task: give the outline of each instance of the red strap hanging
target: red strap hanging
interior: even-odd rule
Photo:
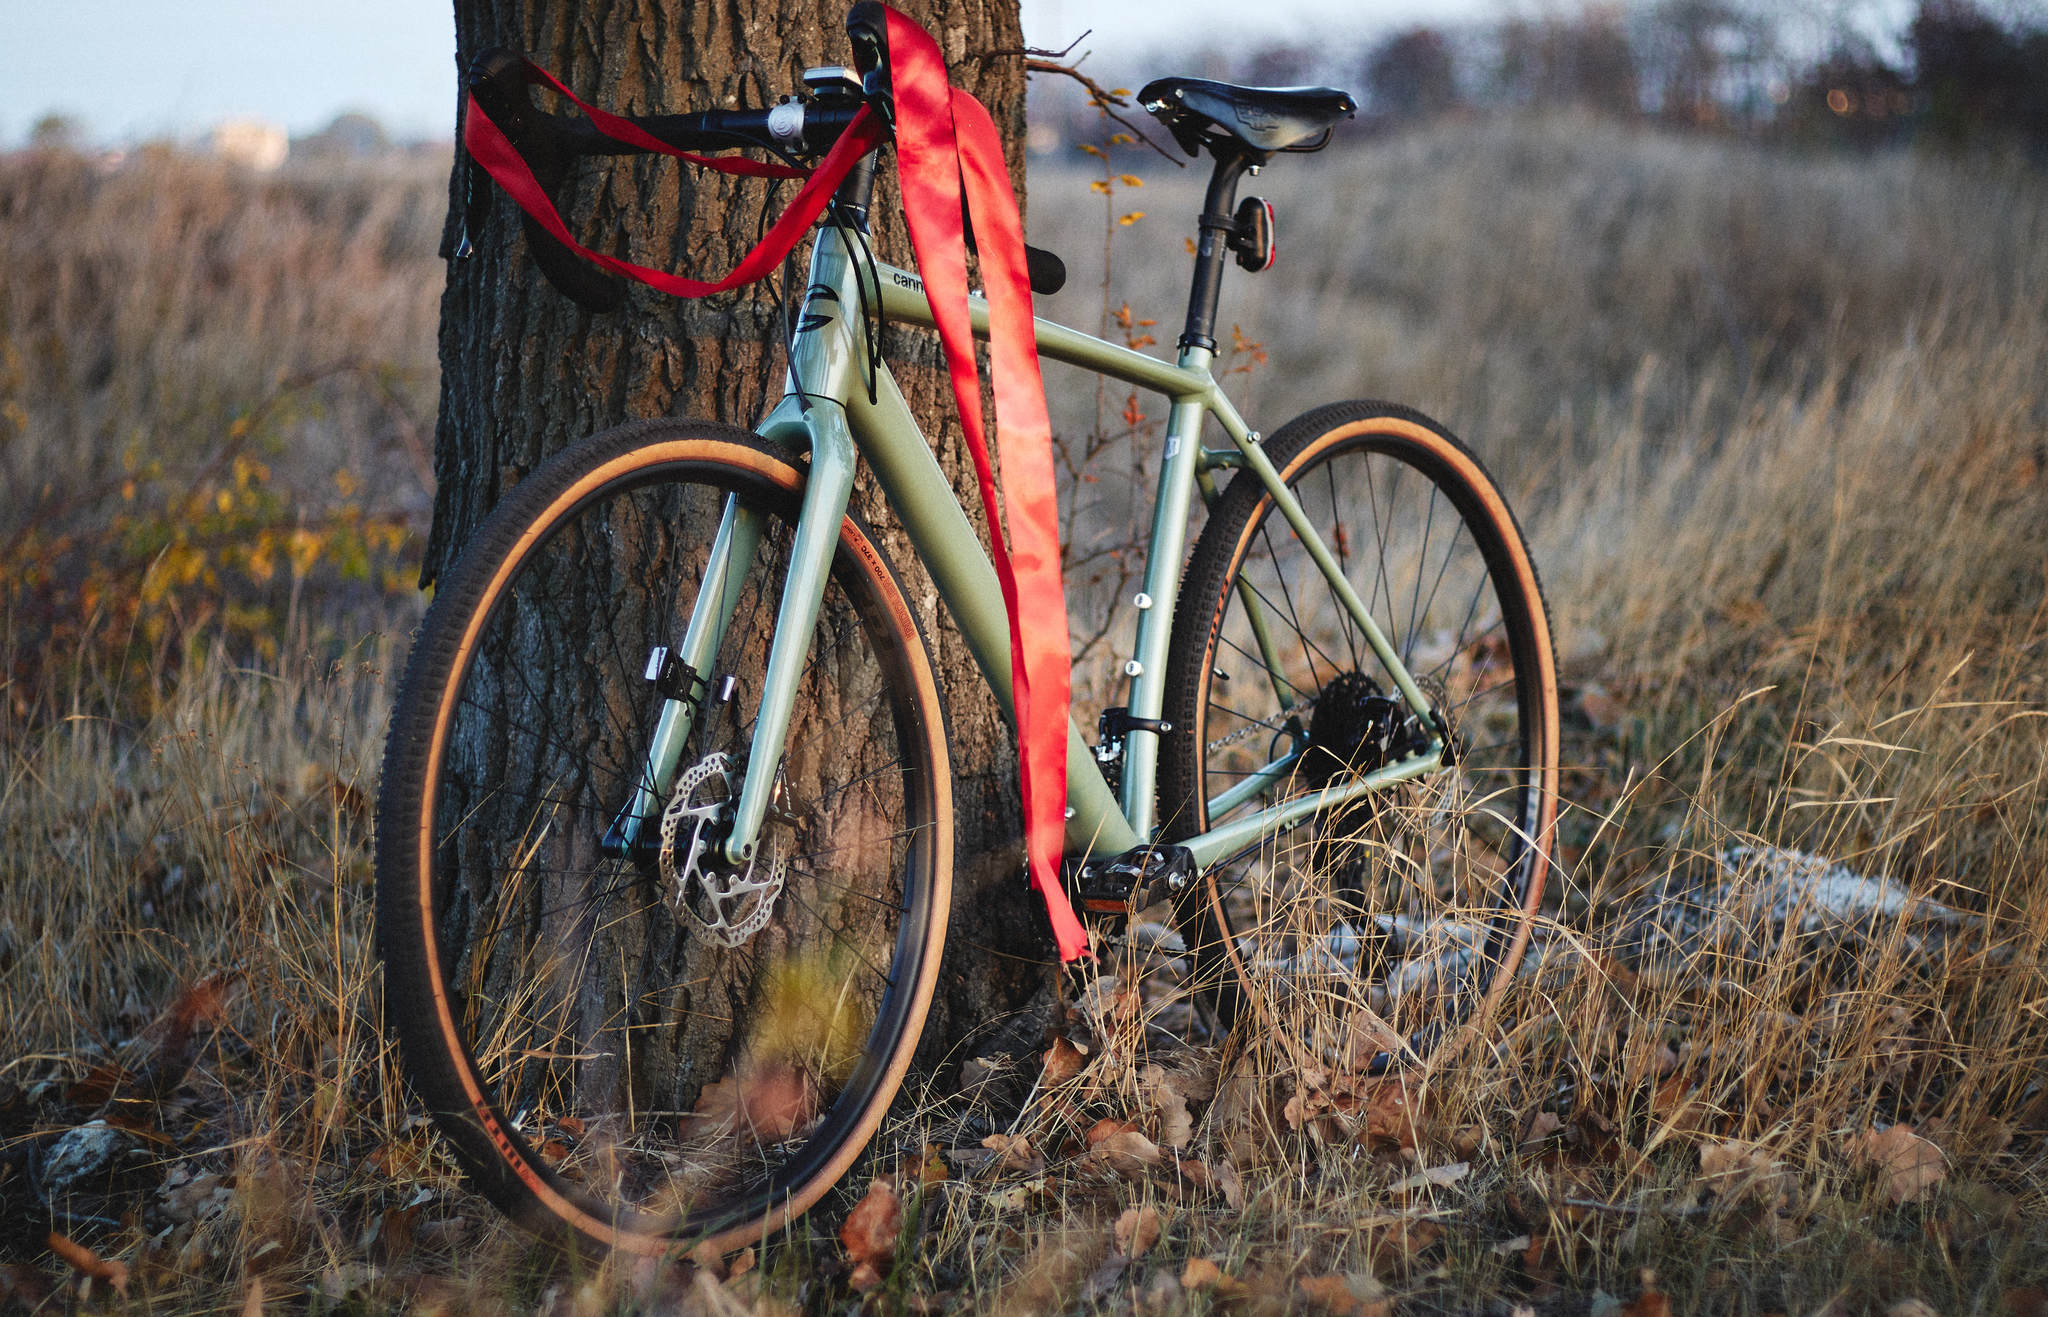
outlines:
[[[774,270],[808,231],[852,166],[883,140],[885,129],[865,106],[761,240],[725,278],[712,282],[700,281],[634,264],[588,248],[576,241],[522,156],[472,96],[468,98],[463,126],[464,144],[472,158],[544,229],[576,254],[614,273],[630,277],[673,296],[694,298],[728,290],[758,280]],[[777,176],[800,176],[797,172],[752,161],[722,161],[662,147],[663,152],[738,174],[780,171]],[[611,132],[622,140],[639,140]],[[560,85],[543,73],[549,85]]]
[[[1030,878],[1046,907],[1063,962],[1089,955],[1086,936],[1058,876],[1065,830],[1070,645],[1061,575],[1050,430],[1036,348],[1020,218],[995,125],[977,99],[949,85],[937,44],[917,24],[890,7],[887,19],[901,180],[910,235],[948,363],[953,390],[975,466],[1010,624],[1012,676]],[[884,139],[885,129],[865,107],[761,241],[724,279],[708,283],[654,270],[590,250],[576,242],[524,160],[471,95],[464,116],[464,143],[471,155],[547,232],[581,256],[606,269],[676,296],[699,297],[753,281],[774,270],[816,219],[852,165]],[[965,187],[990,307],[992,374],[1001,447],[1001,504],[984,428],[968,307],[961,193]],[[610,137],[725,172],[782,177],[801,176],[786,167],[697,156],[666,145],[624,120],[585,104],[553,77],[529,62],[529,75],[571,99]]]
[[[977,472],[1010,624],[1013,689],[1030,877],[1046,904],[1061,958],[1068,962],[1088,955],[1086,935],[1066,896],[1058,872],[1064,837],[1070,645],[1061,576],[1049,424],[1032,325],[1032,305],[1023,252],[1021,223],[996,129],[985,108],[966,92],[950,88],[936,42],[917,24],[890,7],[887,18],[901,180],[910,235],[948,363],[956,401]],[[1009,537],[1005,537],[982,419],[979,385],[969,319],[960,195],[964,181],[990,306],[990,346]]]

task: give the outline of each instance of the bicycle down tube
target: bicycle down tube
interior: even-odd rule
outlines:
[[[779,764],[794,691],[852,485],[855,451],[870,465],[1006,716],[1013,717],[1009,625],[994,567],[884,363],[873,363],[874,397],[856,307],[877,303],[888,320],[930,327],[933,315],[916,274],[854,259],[835,227],[818,229],[784,397],[756,429],[764,437],[811,456],[811,469],[744,779],[726,849],[730,861],[746,862],[767,812],[776,774],[758,767]],[[1165,704],[1164,673],[1192,500],[1215,487],[1205,473],[1223,465],[1254,471],[1419,718],[1430,718],[1429,702],[1209,369],[1210,351],[1188,346],[1176,365],[1038,318],[1034,323],[1039,354],[1164,395],[1172,404],[1147,550],[1133,655],[1125,667],[1134,719],[1158,720]],[[1125,735],[1121,801],[1113,795],[1078,725],[1069,719],[1067,851],[1096,856],[1121,853],[1154,840],[1158,733],[1136,727]],[[1445,749],[1440,735],[1421,751],[1349,781],[1260,810],[1184,842],[1200,867],[1225,858],[1313,814],[1438,767]],[[657,814],[693,717],[692,698],[671,698],[662,712],[641,786],[614,828],[628,839]],[[728,503],[706,572],[744,573],[752,555],[751,515],[734,500]],[[716,653],[731,612],[719,591],[705,590],[685,632],[684,661]],[[1255,799],[1286,777],[1301,748],[1296,745],[1212,804],[1212,814]],[[1204,415],[1214,416],[1234,447],[1212,455],[1199,442]],[[971,297],[970,315],[977,337],[987,334],[987,304]],[[1264,658],[1275,683],[1282,683],[1276,654]],[[857,282],[869,268],[875,273],[863,296]]]

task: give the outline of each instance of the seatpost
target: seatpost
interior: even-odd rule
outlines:
[[[1199,219],[1196,259],[1185,328],[1178,345],[1184,351],[1192,346],[1214,353],[1217,347],[1213,334],[1227,239],[1237,230],[1234,218],[1236,188],[1244,170],[1264,160],[1245,150],[1219,152]]]

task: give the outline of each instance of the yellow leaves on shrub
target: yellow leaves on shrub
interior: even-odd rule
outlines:
[[[302,577],[311,572],[329,538],[322,533],[301,527],[291,530],[287,540],[287,553],[294,575]]]

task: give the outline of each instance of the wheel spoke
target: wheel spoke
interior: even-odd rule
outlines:
[[[1542,817],[1535,807],[1555,710],[1550,686],[1523,686],[1524,675],[1549,671],[1550,656],[1539,653],[1541,600],[1521,589],[1530,573],[1498,578],[1493,567],[1525,557],[1519,534],[1504,513],[1462,514],[1501,507],[1495,491],[1460,484],[1473,462],[1451,440],[1401,417],[1380,422],[1361,404],[1317,434],[1291,426],[1267,444],[1338,563],[1463,747],[1457,761],[1310,814],[1304,823],[1213,863],[1204,875],[1210,899],[1190,904],[1197,921],[1183,930],[1199,957],[1223,956],[1230,971],[1216,1002],[1227,1019],[1248,994],[1272,999],[1261,1019],[1340,1022],[1352,1008],[1382,1012],[1415,1040],[1506,971],[1486,929],[1519,926],[1534,853],[1517,836]],[[1213,509],[1183,585],[1194,605],[1217,610],[1207,653],[1175,652],[1167,680],[1179,719],[1201,712],[1203,735],[1168,739],[1161,752],[1162,812],[1188,837],[1211,823],[1206,804],[1228,786],[1270,771],[1263,738],[1298,728],[1320,747],[1271,784],[1267,807],[1357,772],[1409,754],[1421,729],[1403,700],[1383,714],[1392,679],[1334,589],[1317,589],[1318,572],[1263,491],[1240,480]],[[1290,676],[1284,701],[1258,681],[1220,685],[1221,664],[1265,666],[1249,606],[1288,634]],[[1258,546],[1235,564],[1232,545]]]

